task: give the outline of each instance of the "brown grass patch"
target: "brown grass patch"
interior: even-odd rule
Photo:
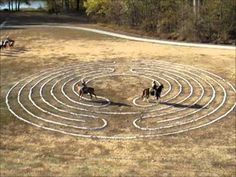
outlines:
[[[1,176],[236,176],[235,167],[235,111],[229,115],[223,120],[208,127],[178,135],[163,137],[153,140],[115,141],[106,141],[100,140],[82,139],[46,131],[26,125],[20,121],[16,120],[7,110],[5,104],[1,104],[1,145],[0,143]],[[106,37],[94,34],[70,30],[48,28],[37,28],[33,29],[20,29],[8,31],[3,31],[3,35],[9,34],[16,38],[16,47],[23,47],[27,49],[26,51],[17,53],[15,57],[4,56],[1,52],[1,103],[5,101],[5,96],[9,88],[18,80],[46,68],[62,66],[66,64],[88,61],[92,62],[100,59],[124,61],[137,58],[140,59],[157,59],[194,66],[210,71],[219,75],[234,83],[235,75],[235,51],[229,50],[194,48],[171,46],[136,42]],[[10,48],[7,52],[11,54]]]

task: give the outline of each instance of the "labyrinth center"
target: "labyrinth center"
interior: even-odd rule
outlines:
[[[87,63],[79,63],[59,68],[51,68],[27,77],[16,83],[9,91],[6,97],[6,103],[11,113],[17,118],[25,122],[43,129],[79,137],[92,138],[115,139],[129,139],[155,137],[180,133],[196,129],[207,126],[225,117],[230,113],[235,110],[236,102],[236,91],[233,85],[219,76],[212,73],[189,66],[183,65],[157,60],[134,60],[127,62],[116,62],[102,61]],[[150,87],[154,79],[159,85],[163,84],[164,88],[159,102],[152,98],[148,101],[143,101],[141,97],[143,89]],[[85,96],[80,100],[77,90],[77,84],[81,85],[82,80],[86,81],[88,86],[95,88],[97,99]]]

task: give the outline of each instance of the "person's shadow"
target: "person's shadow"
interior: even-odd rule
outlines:
[[[181,104],[174,103],[164,102],[160,102],[160,104],[171,106],[178,108],[185,108],[200,109],[208,109],[203,106],[198,104],[191,105]]]
[[[17,57],[19,53],[20,54],[24,53],[28,51],[30,51],[24,47],[11,47],[13,48],[9,48],[5,49],[6,48],[1,49],[0,54],[2,56],[13,57]]]
[[[109,105],[113,106],[117,106],[121,107],[122,106],[127,107],[131,107],[131,105],[125,103],[117,102],[110,101],[110,104]],[[91,102],[97,103],[102,105],[106,105],[108,102],[105,100],[94,100]]]

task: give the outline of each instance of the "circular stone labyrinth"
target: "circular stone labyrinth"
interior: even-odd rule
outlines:
[[[112,62],[102,61],[86,63],[79,63],[60,68],[52,68],[30,76],[16,83],[9,91],[6,96],[6,103],[11,113],[20,120],[43,129],[75,136],[88,138],[119,139],[152,138],[160,136],[176,134],[200,128],[211,124],[225,117],[234,110],[236,105],[235,100],[236,91],[233,85],[226,81],[222,78],[212,73],[189,66],[177,64],[157,60],[134,60],[127,62]],[[161,101],[157,102],[154,98],[150,98],[148,102],[141,99],[142,90],[149,87],[154,79],[159,84],[163,84],[164,88],[161,97]],[[77,85],[84,79],[89,86],[94,88],[97,95],[97,99],[86,96],[80,99],[77,90]]]

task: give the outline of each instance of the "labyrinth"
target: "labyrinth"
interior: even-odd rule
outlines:
[[[236,102],[235,103],[236,91],[233,85],[216,74],[190,66],[156,60],[109,61],[101,60],[99,61],[74,63],[70,65],[59,68],[50,68],[29,76],[16,83],[9,90],[6,96],[6,103],[9,110],[15,117],[27,123],[42,129],[79,137],[105,139],[125,139],[150,138],[181,133],[204,127],[224,118],[230,113],[235,110]],[[149,87],[154,79],[159,85],[163,83],[164,87],[160,102],[150,97],[149,102],[141,100],[142,90]],[[85,96],[79,100],[77,89],[77,84],[81,85],[82,80],[86,81],[88,85],[94,88],[97,95],[97,99]]]

